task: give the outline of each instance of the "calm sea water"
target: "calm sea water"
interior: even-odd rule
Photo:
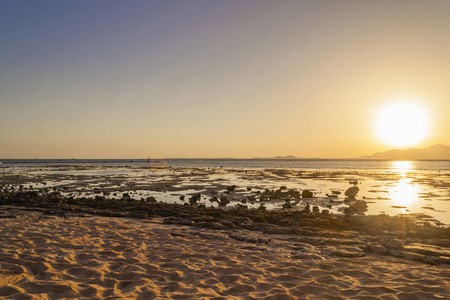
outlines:
[[[5,159],[1,161],[0,167],[43,166],[77,165],[82,166],[142,166],[165,167],[207,167],[240,168],[249,168],[264,169],[268,168],[299,169],[338,170],[387,170],[392,169],[393,161],[383,160],[342,160],[320,159],[294,159],[290,160],[276,159],[69,159],[65,160],[23,159]],[[410,164],[410,170],[430,171],[450,171],[450,160],[425,160],[423,161],[412,161]]]

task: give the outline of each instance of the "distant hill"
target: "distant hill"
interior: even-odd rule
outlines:
[[[276,156],[272,158],[274,159],[300,159],[300,157],[298,157],[291,155],[287,155],[289,156]]]
[[[450,160],[450,146],[439,144],[431,147],[419,149],[417,148],[411,148],[403,150],[391,150],[383,152],[378,152],[369,156],[360,157],[360,159],[375,159],[398,160],[443,160],[447,159]]]
[[[283,156],[267,157],[255,157],[252,159],[279,159],[283,160],[284,158],[284,160],[295,159],[303,159],[300,157],[295,156],[291,155],[287,155],[289,156]]]

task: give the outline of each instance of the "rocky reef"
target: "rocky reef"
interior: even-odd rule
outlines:
[[[13,209],[20,207],[30,210],[38,210],[47,215],[53,215],[64,217],[74,214],[80,215],[91,214],[114,217],[126,217],[146,219],[159,217],[164,218],[165,223],[179,224],[220,230],[243,229],[271,234],[277,234],[307,237],[320,237],[323,243],[329,243],[330,238],[337,239],[351,236],[356,241],[350,246],[337,241],[327,246],[329,253],[340,256],[362,256],[369,253],[420,260],[430,264],[450,263],[450,252],[439,247],[449,248],[450,244],[450,228],[434,226],[428,223],[417,223],[413,218],[403,215],[393,217],[385,215],[363,216],[367,206],[364,201],[358,200],[350,203],[344,214],[332,214],[325,210],[320,211],[315,205],[312,209],[308,205],[302,210],[281,209],[277,210],[249,209],[244,205],[227,208],[228,198],[222,197],[213,200],[219,202],[219,207],[208,207],[196,204],[202,195],[194,193],[185,204],[173,204],[158,202],[152,196],[142,200],[135,200],[126,193],[119,199],[108,198],[104,195],[98,195],[94,198],[64,196],[58,191],[39,192],[5,188],[0,191],[1,218],[14,218]],[[260,196],[275,197],[301,197],[298,192],[282,189],[276,191],[266,191]]]

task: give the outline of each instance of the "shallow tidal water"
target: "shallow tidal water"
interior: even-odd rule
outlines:
[[[227,206],[245,205],[249,208],[258,208],[262,202],[267,209],[283,209],[286,200],[271,199],[259,200],[265,190],[294,189],[298,191],[309,190],[314,194],[314,198],[291,199],[292,209],[302,210],[308,204],[333,213],[342,213],[349,203],[344,194],[349,187],[356,186],[360,189],[356,199],[366,201],[368,205],[367,214],[414,215],[423,220],[434,222],[439,225],[450,225],[450,170],[446,170],[445,160],[440,170],[435,162],[431,169],[425,169],[423,162],[411,162],[403,161],[383,162],[384,169],[362,170],[319,168],[324,166],[324,160],[314,168],[254,168],[217,166],[221,161],[216,161],[211,167],[169,166],[166,161],[159,160],[146,164],[142,162],[134,165],[104,165],[98,164],[52,165],[4,164],[0,169],[0,185],[4,187],[13,186],[18,189],[21,184],[25,190],[57,190],[67,196],[82,197],[92,197],[103,195],[112,198],[121,198],[125,192],[137,201],[152,197],[159,201],[170,203],[186,203],[193,194],[201,194],[199,204],[216,207],[218,203],[209,201],[215,197],[226,197],[232,202]],[[230,190],[231,185],[236,187]],[[272,166],[272,160],[268,166]]]

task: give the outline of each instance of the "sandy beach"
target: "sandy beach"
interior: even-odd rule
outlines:
[[[417,300],[450,299],[450,67],[450,0],[344,1],[215,1],[3,0],[0,6],[0,299],[275,299],[369,299]]]
[[[0,297],[7,299],[101,298],[112,299],[122,298],[153,299],[381,299],[445,299],[450,297],[450,264],[427,264],[425,259],[421,261],[363,251],[365,242],[353,232],[339,234],[340,239],[332,238],[267,234],[243,229],[229,230],[214,230],[176,224],[166,224],[160,217],[146,220],[71,214],[56,216],[23,209],[10,209],[0,220]]]

